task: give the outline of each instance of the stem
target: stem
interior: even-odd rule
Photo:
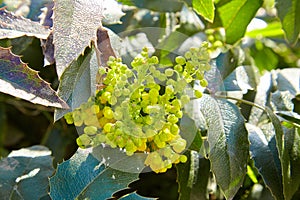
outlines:
[[[246,100],[240,99],[233,97],[220,95],[216,95],[217,98],[221,98],[234,100],[239,102],[240,103],[248,104],[248,105],[256,107],[264,111],[265,111],[265,108],[264,107],[252,102]]]
[[[244,103],[249,105],[254,106],[264,111],[265,113],[266,111],[264,107],[254,103],[246,100],[240,99],[233,97],[220,95],[216,95],[216,97],[221,98],[235,100],[239,102],[240,103]],[[286,120],[288,121],[293,125],[296,127],[300,128],[300,125],[287,119]]]

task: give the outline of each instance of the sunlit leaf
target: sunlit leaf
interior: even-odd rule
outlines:
[[[122,11],[122,6],[119,4],[118,4],[116,0],[104,0],[103,5],[104,12],[103,13],[104,17],[102,21],[104,25],[116,24],[121,23],[119,19],[126,14],[123,12]]]
[[[38,23],[25,18],[19,16],[15,16],[14,14],[7,11],[3,9],[0,9],[0,39],[7,38],[14,38],[24,36],[24,35],[29,36],[33,36],[42,39],[46,39],[48,36],[50,32],[51,31]]]
[[[210,22],[211,23],[213,23],[214,17],[214,9],[215,9],[213,0],[192,0],[193,9],[200,15]]]
[[[128,173],[121,171],[116,170],[112,168],[104,166],[104,163],[99,161],[90,154],[88,150],[78,150],[73,157],[69,160],[64,162],[58,166],[56,174],[50,179],[50,195],[53,200],[59,199],[76,199],[74,198],[83,199],[106,199],[112,197],[113,194],[119,190],[127,188],[128,184],[138,178],[138,173]]]
[[[292,111],[293,109],[293,105],[292,101],[293,97],[289,91],[277,91],[272,93],[271,94],[271,100],[270,104],[271,104],[273,110],[276,111]]]
[[[224,81],[224,85],[225,91],[240,91],[244,94],[248,92],[248,90],[253,90],[256,86],[256,81],[255,83],[256,77],[256,75],[252,66],[238,66]]]
[[[269,23],[265,28],[257,29],[252,30],[246,33],[246,36],[253,38],[264,37],[272,37],[281,36],[285,33],[282,30],[281,23],[279,22],[272,22],[274,23]]]
[[[209,158],[211,162],[211,171],[215,174],[217,183],[220,187],[227,199],[232,199],[242,184],[246,173],[249,149],[249,145],[247,131],[245,127],[244,119],[241,114],[237,106],[230,102],[229,101],[216,99],[207,95],[203,95],[203,97],[198,100],[201,111],[206,120],[208,128]]]
[[[297,95],[300,91],[300,69],[298,68],[288,68],[286,69],[276,70],[276,83],[278,90],[283,91],[288,91],[293,95]]]
[[[44,196],[48,194],[48,177],[51,176],[54,170],[52,166],[52,161],[51,152],[46,147],[40,146],[35,146],[11,152],[8,157],[0,160],[0,178],[1,182],[0,187],[1,199],[39,199]]]
[[[244,36],[247,27],[250,22],[255,15],[257,11],[261,6],[263,2],[262,0],[234,0],[230,1],[224,0],[220,0],[222,1],[219,1],[216,7],[217,7],[217,11],[221,20],[222,24],[225,29],[226,35],[226,42],[230,44],[232,44],[236,42],[241,38]]]
[[[290,43],[295,44],[299,37],[300,29],[300,14],[299,12],[300,8],[300,4],[299,0],[277,0],[275,4],[278,12],[278,15],[281,21],[283,30],[285,31],[286,37]]]
[[[11,53],[10,49],[0,47],[0,91],[11,95],[17,97],[27,100],[33,103],[60,108],[68,108],[68,106],[63,100],[59,98],[56,92],[51,88],[49,84],[40,78],[37,72],[29,68],[26,64],[21,61],[19,57]]]
[[[258,104],[259,105],[264,106],[268,105],[268,104],[272,90],[274,90],[273,86],[276,85],[276,89],[280,91],[289,91],[289,93],[296,96],[300,91],[299,84],[300,86],[300,69],[294,68],[290,68],[286,69],[279,69],[275,71],[271,71],[273,73],[267,72],[260,78],[259,83],[256,90],[256,94],[254,103]],[[255,107],[253,107],[251,111],[251,114],[249,118],[249,123],[256,125],[260,120],[260,118],[264,115],[262,110]]]
[[[255,103],[259,105],[264,106],[266,105],[269,99],[269,96],[271,92],[274,81],[270,72],[266,72],[263,76],[261,76],[257,87],[256,90],[256,94],[254,102]],[[248,122],[254,125],[256,125],[260,122],[261,118],[264,114],[264,112],[263,110],[256,107],[252,107]]]
[[[55,0],[53,24],[53,40],[55,48],[54,53],[56,61],[56,65],[57,73],[60,78],[66,68],[70,65],[73,60],[77,59],[78,56],[83,53],[85,48],[90,45],[90,42],[96,38],[96,31],[101,25],[101,21],[103,17],[103,0]]]

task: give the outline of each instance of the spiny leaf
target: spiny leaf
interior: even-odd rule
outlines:
[[[25,35],[28,36],[33,36],[42,39],[46,39],[48,36],[50,32],[51,31],[38,23],[25,18],[19,16],[15,16],[14,14],[7,11],[3,9],[0,9],[0,39],[9,38],[13,38],[20,37]]]
[[[68,108],[68,106],[63,100],[59,98],[55,91],[51,88],[49,84],[40,78],[37,72],[29,68],[26,64],[21,61],[19,57],[11,53],[10,49],[0,47],[0,91],[11,95],[17,97],[27,100],[33,103],[60,108]]]
[[[100,162],[90,154],[88,150],[78,150],[73,157],[69,160],[64,162],[58,166],[56,174],[50,179],[50,195],[53,200],[60,199],[86,199],[105,199],[109,198],[116,192],[127,187],[129,183],[137,179],[139,174],[133,173],[128,173],[116,170],[112,168],[105,166],[103,162]]]
[[[208,126],[208,140],[210,152],[209,153],[209,158],[211,162],[211,168],[216,177],[217,184],[219,185],[224,194],[227,199],[232,199],[242,184],[247,168],[247,164],[249,149],[249,145],[247,131],[245,127],[244,119],[241,114],[237,106],[228,101],[215,99],[207,95],[203,95],[203,97],[198,100],[200,110],[205,118]]]
[[[58,199],[74,199],[84,188],[88,184],[104,169],[104,165],[99,165],[99,161],[94,158],[94,157],[90,155],[88,151],[84,151],[79,149],[72,157],[72,158],[66,161],[61,164],[59,164],[56,172],[54,176],[50,178],[50,195],[53,200]],[[94,167],[99,166],[96,168]]]
[[[205,19],[211,23],[213,23],[214,17],[214,9],[215,9],[213,0],[193,0],[192,2],[193,8],[197,13],[205,18]]]
[[[261,6],[263,2],[262,0],[234,0],[230,1],[222,0],[217,4],[217,11],[219,15],[226,33],[226,42],[230,44],[232,44],[236,42],[241,38],[243,37],[246,30],[247,26],[255,15],[257,11]]]
[[[51,153],[46,147],[40,146],[33,146],[28,148],[22,149],[16,151],[12,151],[7,158],[3,158],[0,162],[0,181],[1,179],[0,189],[1,199],[39,199],[44,196],[48,194],[48,177],[52,174],[54,170],[52,164],[52,160]]]
[[[54,53],[56,61],[56,65],[58,77],[60,78],[66,67],[70,65],[72,61],[76,59],[82,52],[83,54],[85,48],[90,45],[91,40],[96,40],[96,32],[97,28],[101,26],[101,20],[103,17],[103,0],[55,0],[54,15],[53,23],[54,23],[53,29],[54,33],[54,43],[55,49]]]

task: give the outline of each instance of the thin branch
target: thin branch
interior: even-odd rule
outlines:
[[[257,104],[253,102],[237,98],[233,97],[220,95],[216,95],[216,97],[225,99],[229,99],[234,100],[240,103],[242,103],[256,107],[264,111],[266,111],[264,107]]]

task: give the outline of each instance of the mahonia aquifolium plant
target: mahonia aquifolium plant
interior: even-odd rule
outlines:
[[[96,91],[96,95],[89,98],[88,102],[84,103],[72,112],[65,115],[66,122],[78,126],[84,126],[84,133],[77,138],[77,142],[80,147],[96,146],[104,143],[113,148],[120,148],[124,150],[129,157],[136,152],[146,153],[147,157],[144,163],[157,173],[163,172],[172,167],[172,163],[186,162],[187,158],[183,153],[186,148],[187,141],[181,137],[179,123],[183,115],[183,111],[184,105],[190,101],[190,97],[186,94],[186,90],[193,82],[198,81],[202,87],[207,87],[207,82],[204,78],[204,72],[210,69],[208,52],[206,43],[198,48],[191,48],[184,56],[179,56],[175,58],[176,64],[172,67],[166,67],[160,63],[156,56],[149,57],[148,49],[144,48],[142,52],[131,62],[131,68],[124,64],[120,58],[111,57],[107,63],[108,68],[99,68],[100,75],[104,77],[103,81],[104,87]],[[202,91],[194,90],[194,96],[199,99],[202,95]]]

